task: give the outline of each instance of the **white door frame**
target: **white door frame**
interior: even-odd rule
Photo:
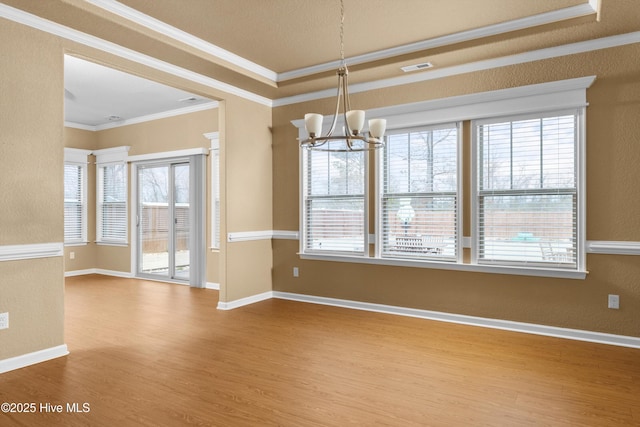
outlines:
[[[131,214],[130,218],[131,254],[131,273],[133,277],[141,277],[138,273],[138,260],[139,256],[138,249],[138,166],[143,165],[164,164],[188,162],[190,166],[190,199],[191,203],[190,216],[191,231],[190,242],[190,279],[188,283],[184,281],[144,276],[144,279],[154,280],[182,284],[188,284],[193,287],[205,288],[206,284],[206,242],[205,238],[206,230],[205,216],[206,212],[206,157],[208,150],[203,148],[135,156],[130,156],[127,160],[131,163],[130,198]]]

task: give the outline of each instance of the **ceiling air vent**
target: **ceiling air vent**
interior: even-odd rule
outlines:
[[[433,64],[429,62],[423,62],[425,63],[421,63],[403,67],[400,68],[405,72],[408,72],[421,70],[428,69],[433,67]]]
[[[198,98],[194,96],[190,96],[192,97],[189,97],[178,100],[178,102],[182,102],[189,103],[198,101]]]

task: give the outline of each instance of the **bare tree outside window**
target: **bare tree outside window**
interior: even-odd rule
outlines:
[[[387,136],[387,144],[383,151],[383,187],[381,220],[383,243],[382,256],[401,257],[436,258],[442,260],[457,260],[457,157],[458,135],[456,124],[392,133]]]

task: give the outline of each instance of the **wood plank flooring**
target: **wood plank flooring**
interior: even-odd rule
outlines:
[[[230,311],[216,310],[218,292],[153,282],[92,275],[66,279],[66,339],[71,355],[0,375],[0,402],[36,403],[37,413],[0,413],[0,426],[272,426],[376,426],[640,426],[640,350],[588,343],[273,299]],[[88,404],[89,413],[67,413],[66,403]],[[39,409],[41,404],[64,405],[64,413],[47,413]]]

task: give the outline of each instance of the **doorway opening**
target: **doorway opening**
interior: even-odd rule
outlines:
[[[204,166],[204,155],[194,155],[182,158],[164,159],[134,163],[132,169],[134,197],[134,211],[132,217],[135,221],[134,228],[135,232],[132,256],[135,272],[137,277],[188,284],[202,288],[205,274],[203,242],[204,230],[203,194]]]

